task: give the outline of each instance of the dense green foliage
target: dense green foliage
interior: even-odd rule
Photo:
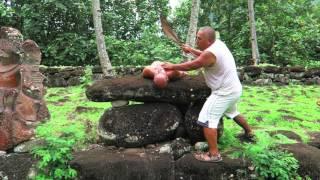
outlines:
[[[52,88],[48,90],[47,99],[48,106],[51,116],[50,121],[37,127],[36,132],[36,137],[44,140],[45,144],[34,148],[33,153],[39,160],[37,167],[37,176],[33,179],[73,179],[77,176],[76,171],[69,166],[69,161],[73,158],[72,154],[75,149],[79,149],[85,147],[86,144],[91,143],[97,143],[96,126],[97,122],[104,109],[110,107],[110,103],[97,103],[88,101],[85,97],[84,88],[82,87],[74,87],[72,88]],[[90,111],[82,113],[77,111],[77,108],[81,109],[82,108],[90,108]],[[78,103],[77,107],[73,106]]]
[[[254,169],[260,178],[267,179],[301,179],[298,174],[297,171],[299,167],[299,162],[294,158],[292,153],[287,152],[280,148],[279,149],[279,144],[290,144],[296,141],[288,139],[285,135],[277,134],[271,137],[265,130],[256,130],[255,135],[255,143],[250,143],[240,144],[239,140],[235,138],[237,133],[232,129],[225,129],[227,130],[224,134],[219,145],[220,148],[224,150],[227,148],[230,150],[232,148],[238,149],[230,156],[233,158],[242,158],[249,159],[252,164],[250,168]]]
[[[320,51],[320,30],[319,1],[304,0],[294,1],[269,0],[267,1],[255,1],[255,11],[257,34],[259,48],[261,55],[261,62],[282,65],[319,65]],[[250,36],[248,18],[247,1],[233,0],[222,1],[202,0],[201,7],[202,11],[199,18],[199,26],[212,26],[218,31],[222,40],[225,41],[233,52],[239,64],[247,64],[251,56],[251,51]],[[190,0],[177,9],[175,21],[178,29],[182,30],[179,34],[184,35],[189,21],[185,18],[190,16]]]
[[[79,123],[72,123],[65,121],[61,121],[61,119],[55,119],[57,120],[52,120],[48,123],[37,128],[37,137],[44,140],[45,144],[41,146],[34,148],[32,152],[36,157],[40,159],[37,165],[37,174],[35,179],[39,180],[52,179],[74,179],[78,173],[70,167],[69,162],[73,157],[72,156],[73,148],[76,143],[83,141],[84,137],[83,125]]]
[[[256,134],[257,142],[254,144],[248,144],[244,145],[243,151],[242,155],[245,157],[250,159],[254,166],[256,171],[259,175],[261,177],[268,179],[268,178],[283,179],[289,180],[292,179],[298,179],[299,175],[298,176],[297,172],[299,165],[298,161],[294,158],[292,153],[285,152],[276,146],[279,144],[286,144],[291,143],[289,139],[285,136],[279,134],[272,138],[268,133],[264,132],[257,132]]]
[[[98,63],[91,9],[91,0],[75,0],[70,2],[61,0],[29,0],[21,1],[15,0],[9,1],[3,0],[0,4],[0,25],[16,27],[21,30],[25,37],[35,40],[41,47],[43,54],[43,65],[93,65]],[[106,37],[107,50],[113,65],[145,65],[156,59],[175,61],[181,57],[179,49],[166,39],[161,32],[158,19],[160,13],[167,15],[181,38],[185,39],[189,24],[191,0],[185,0],[181,6],[172,12],[168,5],[168,0],[155,1],[149,0],[125,1],[105,0],[101,2],[103,26]],[[318,0],[291,0],[287,1],[275,0],[255,1],[256,23],[259,49],[262,57],[261,62],[282,65],[292,65],[319,66],[320,50],[320,4]],[[247,13],[247,1],[233,0],[222,1],[202,0],[199,21],[199,26],[209,25],[214,27],[233,52],[239,65],[248,64],[251,56],[250,36]]]

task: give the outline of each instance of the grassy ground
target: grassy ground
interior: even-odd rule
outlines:
[[[242,98],[238,106],[241,113],[245,115],[250,125],[252,125],[256,132],[262,131],[285,130],[293,131],[297,133],[307,140],[305,131],[320,131],[320,106],[317,105],[317,100],[320,99],[320,86],[307,86],[293,85],[291,86],[266,86],[262,87],[252,86],[245,86],[243,92]],[[71,125],[84,133],[86,138],[82,144],[93,143],[97,141],[96,129],[98,121],[104,110],[112,106],[109,102],[102,103],[92,102],[87,99],[85,95],[85,89],[80,85],[75,87],[61,88],[49,88],[46,95],[46,99],[49,110],[51,114],[51,120],[47,122],[46,127],[52,130]],[[240,129],[236,124],[229,120],[225,120],[225,128],[239,133]]]
[[[49,88],[45,97],[51,116],[50,120],[44,126],[53,131],[56,129],[56,131],[60,131],[62,127],[73,125],[75,129],[76,127],[80,133],[81,130],[85,135],[84,144],[91,143],[95,143],[97,140],[96,128],[100,117],[104,112],[106,108],[107,109],[111,107],[111,103],[107,102],[103,102],[101,103],[89,101],[86,97],[85,93],[85,89],[81,86],[73,86],[75,87],[59,88]]]
[[[245,114],[250,124],[256,129],[269,130],[276,130],[280,129],[293,131],[299,134],[303,137],[304,132],[311,131],[320,131],[320,106],[317,105],[317,100],[320,99],[320,86],[303,86],[293,85],[291,86],[277,86],[255,87],[245,86],[241,102],[239,104],[239,108],[242,113]]]

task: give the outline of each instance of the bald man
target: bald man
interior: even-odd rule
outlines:
[[[166,70],[188,71],[203,68],[205,80],[207,85],[211,90],[211,94],[207,99],[200,112],[197,123],[203,127],[204,134],[209,146],[209,151],[202,153],[195,153],[194,156],[197,160],[208,162],[219,162],[223,160],[218,150],[217,141],[217,128],[220,118],[225,115],[233,120],[243,128],[246,137],[251,138],[253,137],[253,132],[243,116],[237,111],[236,105],[242,93],[242,86],[238,77],[234,58],[227,46],[220,40],[215,38],[215,32],[213,28],[209,27],[201,27],[197,33],[197,41],[196,42],[199,49],[194,49],[185,45],[181,48],[187,53],[191,53],[197,55],[198,57],[191,61],[179,64],[166,63],[161,66]]]

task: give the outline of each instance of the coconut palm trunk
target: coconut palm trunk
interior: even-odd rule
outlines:
[[[112,69],[112,65],[109,58],[106,48],[105,41],[103,33],[101,17],[100,0],[92,0],[92,6],[93,18],[94,26],[96,37],[97,46],[100,63],[102,70],[103,73],[105,77],[110,77],[114,76],[114,73]]]
[[[196,35],[197,30],[198,18],[200,7],[201,0],[192,0],[192,2],[191,13],[189,26],[188,33],[186,41],[186,44],[192,47],[196,46],[195,45]],[[187,56],[189,61],[190,60],[194,57],[190,56]]]
[[[260,57],[258,47],[256,32],[255,18],[254,15],[254,0],[248,0],[248,5],[249,17],[250,29],[251,37],[252,55],[252,60],[254,65],[258,65],[260,61]]]

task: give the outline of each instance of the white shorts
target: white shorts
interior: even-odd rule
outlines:
[[[241,92],[238,92],[232,93],[228,95],[218,95],[217,93],[213,92],[212,92],[210,96],[207,99],[200,112],[197,123],[202,126],[210,128],[217,128],[219,121],[223,115],[225,115],[230,118],[232,119],[240,114],[237,110],[237,106],[236,105],[241,96]]]

